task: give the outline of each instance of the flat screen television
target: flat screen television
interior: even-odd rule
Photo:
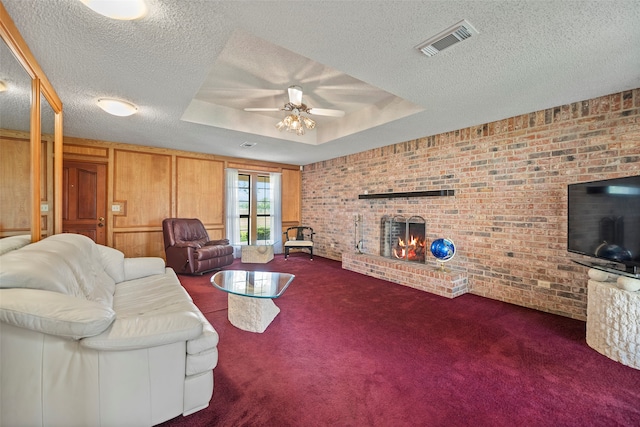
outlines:
[[[623,270],[634,275],[640,274],[640,175],[614,179],[572,184],[568,185],[568,251],[599,259],[609,268]]]

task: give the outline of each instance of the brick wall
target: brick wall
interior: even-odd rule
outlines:
[[[345,251],[355,251],[356,237],[355,217],[361,214],[363,221],[364,253],[379,255],[380,219],[383,215],[418,215],[427,219],[427,240],[445,236],[455,241],[458,251],[451,264],[468,272],[469,287],[474,294],[579,319],[586,319],[587,269],[571,261],[582,257],[566,252],[566,186],[571,183],[640,174],[640,88],[476,126],[396,144],[305,166],[303,173],[302,221],[316,230],[314,254],[338,260]],[[437,197],[359,200],[358,194],[432,190],[455,189],[455,197]],[[550,282],[550,288],[539,285],[539,281]]]

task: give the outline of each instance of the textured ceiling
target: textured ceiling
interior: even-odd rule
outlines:
[[[630,89],[640,87],[640,1],[298,1],[175,1],[147,0],[152,12],[140,21],[115,22],[92,12],[78,0],[1,0],[64,103],[64,135],[304,165],[317,161]],[[281,105],[286,101],[286,87],[297,83],[305,90],[305,101],[313,107],[343,109],[353,121],[340,123],[336,119],[319,120],[317,140],[301,142],[271,129],[280,115],[243,112],[242,107]],[[413,47],[464,18],[475,26],[479,34],[428,59]],[[139,105],[139,113],[126,119],[107,115],[95,105],[96,98],[105,96],[125,99]],[[6,93],[0,95],[0,126],[7,127],[11,121]],[[0,80],[7,77],[12,59],[1,49]],[[198,120],[186,121],[193,102],[206,102]],[[269,128],[267,136],[259,135],[258,122]],[[257,144],[249,149],[239,146],[246,141]],[[378,96],[389,96],[387,103]]]

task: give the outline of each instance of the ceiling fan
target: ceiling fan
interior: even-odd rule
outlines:
[[[302,98],[303,92],[301,86],[293,85],[288,88],[289,102],[285,104],[282,108],[275,107],[257,108],[244,108],[244,111],[253,112],[280,111],[286,111],[291,113],[275,125],[279,131],[285,130],[296,133],[298,135],[304,135],[306,129],[314,129],[316,124],[314,120],[306,116],[301,113],[312,115],[338,117],[343,117],[345,112],[341,110],[316,108],[311,108],[302,102]]]

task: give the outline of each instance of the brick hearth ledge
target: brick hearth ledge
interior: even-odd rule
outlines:
[[[354,253],[342,253],[342,268],[352,271],[435,294],[449,298],[454,298],[468,292],[468,280],[466,272],[447,266],[447,271],[440,270],[438,266],[391,259],[379,256]]]

